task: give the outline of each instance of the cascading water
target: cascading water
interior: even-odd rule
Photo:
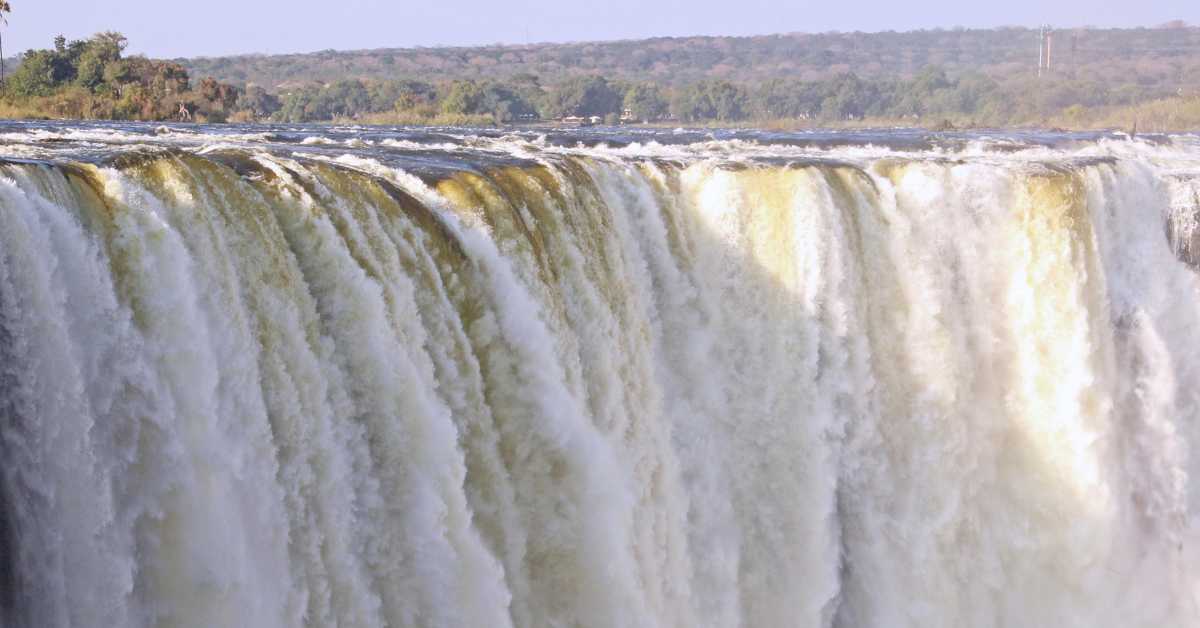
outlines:
[[[93,126],[7,129],[0,168],[0,622],[3,626],[788,627],[1200,626],[1200,408],[1199,148],[1182,137],[1157,145],[1105,138],[1018,142],[967,138],[954,145],[877,147],[881,139],[807,141],[651,135],[631,144],[601,137],[247,129],[203,135],[165,129]]]

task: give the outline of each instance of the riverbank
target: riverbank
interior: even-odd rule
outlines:
[[[695,128],[756,129],[790,131],[816,129],[919,128],[937,131],[1007,128],[1051,129],[1069,131],[1119,130],[1156,133],[1200,131],[1200,96],[1161,99],[1124,107],[1069,107],[1052,116],[1035,116],[1013,119],[1002,116],[931,116],[923,118],[907,117],[866,117],[849,120],[809,118],[755,118],[732,121],[711,120],[685,123],[675,120],[625,125],[637,128]],[[327,122],[341,124],[360,124],[394,126],[440,126],[505,127],[522,126],[522,123],[498,123],[491,115],[438,114],[434,116],[390,112],[349,118],[338,118]],[[540,120],[529,124],[558,125],[554,120]]]
[[[1116,130],[1155,133],[1200,131],[1200,96],[1162,99],[1125,107],[1068,107],[1055,116],[1038,117],[1002,122],[995,119],[969,116],[935,116],[926,118],[868,117],[850,120],[779,118],[750,119],[733,121],[704,121],[684,123],[672,120],[626,125],[635,128],[696,128],[757,129],[787,131],[824,129],[917,128],[940,131],[1005,128],[1028,128],[1079,131]],[[49,96],[13,101],[0,97],[0,119],[49,120],[102,120],[165,121],[160,117],[120,116],[110,100],[74,91],[67,91]],[[317,123],[389,126],[406,126],[500,128],[526,126],[522,123],[498,123],[493,116],[484,114],[448,114],[422,115],[406,112],[389,112],[349,117],[339,117]],[[203,123],[249,123],[270,121],[247,112],[236,112],[224,119],[197,112],[193,120]],[[557,126],[554,120],[540,120],[529,124]]]

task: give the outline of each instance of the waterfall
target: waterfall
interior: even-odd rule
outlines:
[[[728,140],[697,146],[559,146],[503,137],[477,147],[391,140],[390,153],[295,142],[287,151],[257,138],[124,139],[118,131],[73,131],[72,142],[104,142],[97,154],[69,153],[22,132],[0,166],[0,626],[682,627],[1169,627],[1197,626],[1200,616],[1200,410],[1200,279],[1197,275],[1200,157],[1194,148],[1098,141],[1074,148],[932,151],[847,147],[795,152]]]

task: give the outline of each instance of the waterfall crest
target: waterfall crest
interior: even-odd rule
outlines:
[[[991,153],[943,156],[852,148],[803,159],[683,157],[649,149],[514,147],[509,161],[490,153],[437,172],[399,166],[369,153],[302,153],[211,144],[201,148],[135,149],[111,158],[14,159],[0,165],[0,556],[0,624],[7,626],[509,626],[668,627],[1195,626],[1200,611],[1200,409],[1200,287],[1193,250],[1200,184],[1153,150],[1102,148],[1098,158],[1048,148],[1026,159]]]

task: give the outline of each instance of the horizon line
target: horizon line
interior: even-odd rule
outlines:
[[[326,48],[284,52],[271,52],[255,51],[156,57],[162,59],[173,60],[284,56],[303,56],[326,53],[345,54],[387,51],[433,50],[456,50],[584,45],[679,39],[748,39],[774,37],[900,34],[929,32],[1026,30],[1035,31],[1045,25],[1004,24],[993,26],[940,26],[903,30],[847,31],[843,30],[767,32],[751,34],[725,35],[711,34],[663,35],[607,39],[516,42],[493,42],[485,43],[382,46],[363,48]],[[1200,25],[1192,24],[1181,18],[1152,25],[1108,26],[1085,25],[1061,26],[1048,25],[1056,30],[1069,31],[1156,30],[1200,29]]]

